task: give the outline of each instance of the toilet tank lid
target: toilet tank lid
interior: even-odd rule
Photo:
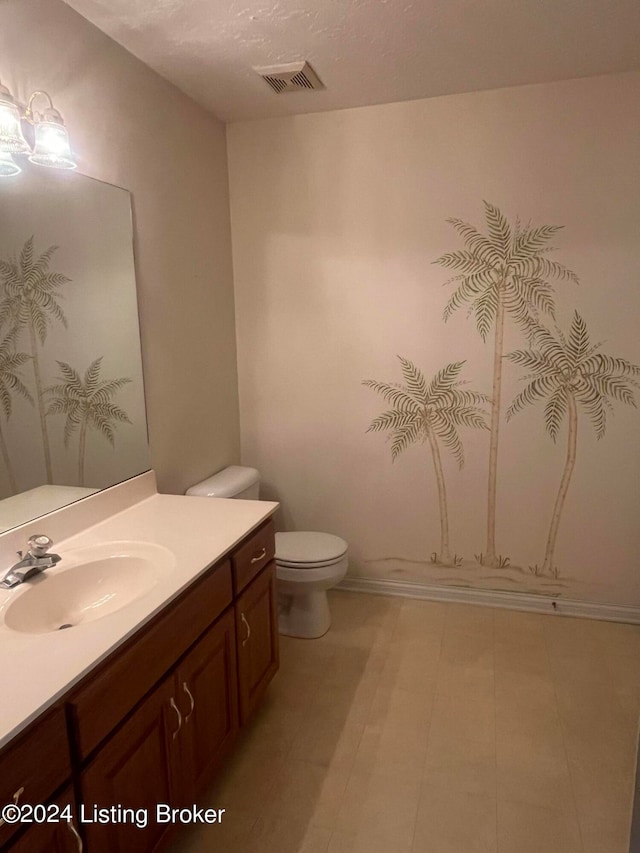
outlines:
[[[230,466],[187,489],[186,495],[196,496],[226,498],[233,497],[247,489],[259,481],[259,472],[255,468],[240,466]]]

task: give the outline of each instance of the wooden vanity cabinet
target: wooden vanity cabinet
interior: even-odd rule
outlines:
[[[87,676],[62,701],[60,706],[44,715],[37,723],[42,741],[32,739],[21,764],[17,759],[24,737],[0,753],[0,786],[8,803],[20,778],[38,778],[40,783],[29,802],[43,802],[73,774],[79,799],[73,813],[79,819],[86,853],[151,853],[161,848],[177,826],[156,821],[157,803],[176,808],[193,805],[233,746],[240,726],[255,710],[278,667],[278,640],[273,523],[268,520],[233,551],[228,559],[221,560]],[[61,853],[79,849],[74,831],[65,824],[37,827],[17,837],[9,853]],[[135,819],[100,821],[93,808],[143,810],[147,820],[143,829]],[[13,829],[0,826],[0,850],[4,850],[2,830]]]

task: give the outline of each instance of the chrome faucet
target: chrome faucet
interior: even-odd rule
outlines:
[[[48,549],[53,545],[53,541],[46,535],[32,535],[28,541],[28,549],[26,553],[20,551],[16,552],[21,559],[9,569],[0,583],[0,587],[10,589],[22,583],[30,577],[56,565],[62,558],[56,554],[48,553]]]

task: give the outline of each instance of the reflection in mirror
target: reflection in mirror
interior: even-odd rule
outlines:
[[[0,179],[0,499],[0,532],[140,473],[150,468],[145,409],[133,256],[130,193],[82,175],[33,169],[8,179]]]

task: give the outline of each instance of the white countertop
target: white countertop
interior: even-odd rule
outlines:
[[[65,552],[72,561],[74,550],[109,542],[135,541],[152,543],[169,549],[176,556],[176,564],[148,594],[101,619],[78,625],[71,629],[38,634],[16,632],[5,626],[2,615],[9,603],[25,592],[25,587],[19,586],[12,590],[0,589],[0,653],[2,680],[2,701],[0,707],[0,748],[6,743],[175,597],[212,564],[222,557],[277,509],[278,503],[263,501],[250,501],[155,494],[67,539],[56,542],[53,550],[63,558],[59,566],[46,571],[51,574],[64,567]]]

